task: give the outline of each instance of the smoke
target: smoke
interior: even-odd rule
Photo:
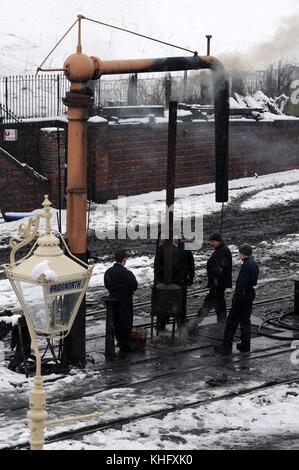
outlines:
[[[254,48],[249,57],[250,63],[260,65],[276,60],[288,57],[297,56],[299,55],[299,36],[298,32],[299,18],[299,14],[283,18],[281,23],[276,32],[272,40],[266,41]]]
[[[295,57],[298,61],[299,55],[299,33],[298,29],[299,21],[299,13],[294,15],[282,18],[281,22],[273,36],[272,39],[265,41],[253,47],[247,54],[240,56],[240,53],[225,54],[220,57],[224,65],[227,70],[247,70],[268,65],[282,59],[293,60]]]

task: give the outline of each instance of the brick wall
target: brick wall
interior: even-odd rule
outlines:
[[[109,190],[108,179],[109,181],[109,148],[110,146],[108,134],[108,122],[101,122],[94,124],[89,124],[88,129],[88,148],[87,152],[88,170],[87,182],[89,190],[88,192],[88,196],[91,200],[99,202],[105,202],[107,193]]]
[[[92,199],[98,202],[102,202],[120,195],[132,195],[150,191],[165,189],[168,128],[166,124],[155,124],[151,126],[140,124],[132,126],[126,125],[99,126],[93,125],[89,133],[89,146],[92,151],[88,153],[92,161],[93,172],[90,176],[92,187]],[[258,122],[248,121],[232,121],[230,127],[230,151],[229,174],[230,179],[252,176],[256,173],[265,174],[299,168],[299,120],[284,121],[284,120]],[[213,182],[215,178],[214,137],[214,125],[210,122],[193,122],[191,123],[178,123],[177,142],[177,154],[176,187],[183,187]]]
[[[31,169],[31,168],[19,162],[4,150],[0,148],[0,163],[1,167],[0,178],[0,209],[4,212],[12,211],[16,212],[23,211],[31,211],[41,207],[45,194],[49,194],[49,185],[46,179],[42,177]]]
[[[2,148],[19,160],[20,162],[25,163],[34,169],[38,170],[38,158],[40,127],[39,123],[10,123],[1,126],[0,139],[0,147]],[[5,129],[13,129],[17,130],[17,141],[8,141],[4,140],[4,133]]]
[[[121,195],[131,195],[164,189],[166,185],[166,168],[168,127],[167,123],[146,124],[140,123],[136,125],[122,124],[109,125],[105,120],[95,121],[88,124],[88,178],[89,198],[100,203]],[[230,151],[229,174],[230,179],[271,173],[299,168],[299,120],[277,120],[273,122],[243,120],[230,122]],[[214,182],[215,178],[214,135],[214,123],[200,121],[187,123],[178,122],[177,139],[177,158],[176,187],[183,187]],[[1,173],[1,191],[0,208],[7,210],[30,210],[37,207],[37,202],[40,198],[40,183],[35,182],[35,186],[28,180],[28,195],[22,204],[21,198],[15,198],[15,189],[23,185],[24,174],[20,165],[6,174],[7,162],[0,153]],[[39,151],[38,172],[47,178],[50,184],[50,198],[54,207],[58,207],[58,159],[57,150],[58,144],[56,127],[39,130]],[[63,196],[65,187],[64,174],[66,131],[60,130],[61,192]]]

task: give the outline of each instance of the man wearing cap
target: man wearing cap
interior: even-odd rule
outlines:
[[[217,316],[217,322],[221,323],[225,322],[227,316],[226,311],[225,290],[232,287],[232,257],[231,252],[223,240],[220,234],[217,233],[210,235],[209,240],[210,244],[214,249],[214,251],[207,263],[207,269],[209,293],[205,298],[202,307],[199,309],[198,314],[200,322],[206,317],[212,308],[215,308]]]
[[[114,308],[114,319],[115,335],[121,352],[132,352],[134,349],[131,343],[131,339],[133,323],[133,292],[137,290],[138,284],[134,274],[125,267],[127,259],[127,255],[125,250],[120,250],[115,255],[115,264],[106,271],[104,277],[104,283],[109,292],[110,296],[118,300]]]
[[[252,311],[252,306],[255,295],[254,285],[256,286],[258,279],[259,269],[252,255],[252,249],[250,245],[242,245],[239,249],[240,256],[243,262],[243,264],[236,282],[236,286],[231,309],[228,317],[224,335],[223,344],[220,352],[224,354],[230,354],[232,350],[233,339],[239,324],[241,329],[241,342],[237,344],[237,349],[241,352],[250,352],[251,328],[251,323],[250,319]]]

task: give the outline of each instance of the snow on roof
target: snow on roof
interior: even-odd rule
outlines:
[[[58,132],[62,131],[66,131],[65,130],[64,128],[50,127],[44,127],[46,128],[41,128],[40,131],[46,132],[50,133],[56,131],[54,132],[60,131]]]
[[[22,119],[22,122],[32,122],[49,121],[57,121],[68,122],[67,117],[63,116],[48,116],[50,117],[46,117],[40,118],[42,117],[36,118],[26,118]]]
[[[233,109],[244,109],[244,106],[241,106],[240,103],[239,103],[232,97],[231,96],[229,100],[230,108]]]
[[[104,118],[100,116],[94,116],[88,119],[89,124],[90,123],[108,122],[107,119]]]

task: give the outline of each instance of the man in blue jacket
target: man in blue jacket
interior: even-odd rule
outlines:
[[[241,342],[237,344],[237,349],[241,352],[250,352],[251,330],[251,320],[252,306],[255,296],[254,286],[256,286],[258,279],[259,269],[252,255],[252,249],[250,245],[242,245],[239,250],[240,256],[243,262],[243,264],[236,282],[236,287],[232,302],[232,307],[228,316],[222,347],[220,352],[225,355],[231,354],[234,336],[239,325],[241,329]]]
[[[134,274],[125,267],[127,259],[127,255],[125,250],[121,250],[115,254],[115,264],[106,271],[104,277],[104,283],[109,292],[110,296],[118,300],[114,308],[114,319],[115,335],[121,352],[133,352],[134,350],[131,342],[131,338],[133,323],[133,292],[137,290],[138,284]]]

